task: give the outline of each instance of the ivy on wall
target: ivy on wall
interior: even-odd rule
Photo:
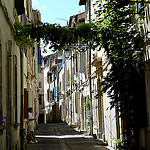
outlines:
[[[139,143],[139,138],[140,134],[139,132],[140,128],[144,128],[146,125],[145,96],[144,73],[143,45],[143,39],[140,30],[142,24],[138,24],[141,20],[136,19],[134,13],[134,4],[136,3],[131,3],[130,0],[106,0],[103,5],[99,0],[99,8],[97,12],[97,18],[95,20],[99,29],[100,39],[101,46],[104,47],[106,53],[110,62],[110,68],[107,74],[103,79],[102,86],[103,84],[103,92],[107,92],[111,100],[110,102],[111,108],[116,107],[119,113],[123,123],[122,134],[124,135],[123,142],[121,149],[138,149]],[[135,22],[132,21],[135,20]]]

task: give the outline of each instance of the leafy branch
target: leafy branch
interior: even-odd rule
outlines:
[[[79,43],[79,42],[83,44],[89,44],[89,41],[98,41],[98,37],[99,37],[98,33],[98,29],[96,25],[92,23],[87,24],[83,23],[77,24],[76,27],[72,28],[63,27],[59,26],[61,25],[53,24],[38,22],[36,23],[30,22],[26,25],[21,24],[23,23],[17,22],[14,24],[16,31],[16,40],[17,44],[19,47],[23,47],[32,46],[32,45],[35,41],[39,42],[41,38],[43,40],[45,45],[51,44],[49,48],[55,50],[61,50],[67,45],[72,45],[70,44],[74,43],[74,45]]]

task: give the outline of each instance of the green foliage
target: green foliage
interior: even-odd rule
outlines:
[[[124,143],[120,140],[122,139],[117,139],[117,141],[114,137],[112,140],[113,141],[115,141],[114,146],[115,149],[125,150],[123,149]]]
[[[35,42],[35,40],[30,38],[29,32],[28,31],[30,30],[29,27],[24,26],[22,23],[18,22],[17,21],[14,25],[14,26],[16,30],[15,40],[17,41],[17,45],[21,48],[32,47]]]
[[[88,94],[86,104],[85,103],[85,108],[88,110],[90,110],[90,99]]]
[[[105,4],[99,3],[99,9],[97,13],[98,18],[95,20],[99,28],[100,40],[101,45],[100,46],[104,48],[110,62],[110,68],[107,73],[107,75],[103,77],[102,85],[103,89],[103,92],[107,92],[110,98],[111,109],[117,105],[119,106],[120,117],[122,118],[124,131],[123,130],[124,140],[124,149],[134,149],[137,141],[137,137],[136,137],[139,126],[143,126],[141,120],[143,115],[139,114],[139,107],[140,109],[144,108],[144,104],[143,99],[145,99],[145,95],[144,90],[145,89],[144,82],[144,72],[143,49],[143,41],[142,37],[140,33],[140,29],[141,25],[137,26],[140,21],[135,19],[135,22],[133,22],[133,18],[134,18],[132,6],[129,0],[106,0]]]
[[[79,42],[83,44],[88,44],[89,42],[89,40],[95,41],[97,40],[98,42],[98,29],[96,25],[92,23],[87,24],[83,23],[77,24],[76,27],[72,28],[63,27],[59,26],[61,25],[38,22],[34,24],[33,22],[30,22],[26,25],[21,24],[23,23],[17,22],[14,24],[16,31],[16,38],[17,44],[19,47],[23,47],[32,46],[35,41],[39,42],[41,38],[43,40],[45,45],[51,44],[49,48],[55,50],[61,50],[67,45],[65,44],[70,45],[73,43],[74,43],[74,45],[78,44]]]

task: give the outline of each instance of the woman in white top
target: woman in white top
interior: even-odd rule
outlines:
[[[33,108],[31,107],[28,109],[28,127],[29,127],[29,132],[30,132],[29,139],[30,140],[30,143],[37,143],[38,141],[36,139],[34,134],[34,120],[36,120],[37,119],[32,116]],[[32,141],[32,138],[34,138],[34,141]],[[35,141],[35,142],[34,142]]]

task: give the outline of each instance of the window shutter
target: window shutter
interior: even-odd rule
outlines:
[[[86,57],[85,52],[80,52],[80,59],[79,57],[80,61],[79,59],[80,64],[79,66],[81,68],[79,69],[80,73],[84,73],[86,68]]]
[[[38,64],[41,64],[41,51],[42,50],[38,49]]]
[[[26,118],[27,120],[28,116],[28,93],[27,89],[24,89],[24,118]]]

